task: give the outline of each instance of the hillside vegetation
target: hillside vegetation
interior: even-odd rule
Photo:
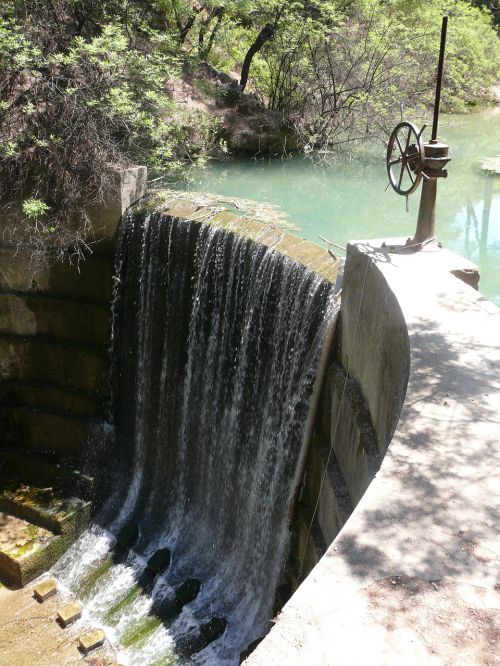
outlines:
[[[450,16],[442,109],[459,112],[488,100],[488,90],[500,71],[500,48],[497,30],[498,16],[496,1],[440,0],[291,0],[196,0],[3,0],[0,10],[0,214],[8,221],[4,232],[9,240],[43,260],[85,251],[89,241],[88,207],[104,199],[113,182],[113,169],[141,162],[160,174],[238,148],[251,150],[253,144],[235,141],[235,126],[248,136],[247,127],[273,127],[273,140],[303,152],[341,152],[369,139],[385,140],[403,105],[416,115],[432,104],[441,16]]]

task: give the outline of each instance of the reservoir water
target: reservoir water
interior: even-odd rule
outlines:
[[[262,201],[279,206],[297,228],[296,232],[310,240],[319,242],[319,234],[345,247],[347,240],[413,235],[416,227],[420,190],[409,199],[409,213],[405,209],[405,199],[389,189],[384,191],[388,182],[385,167],[385,147],[380,144],[360,150],[351,162],[337,162],[332,166],[319,166],[302,157],[287,159],[243,159],[224,162],[212,162],[203,170],[190,172],[189,189]],[[485,112],[458,116],[442,116],[438,136],[451,146],[452,160],[448,166],[449,177],[439,181],[438,191],[436,235],[447,247],[478,264],[481,274],[480,291],[500,306],[500,176],[493,178],[479,168],[483,161],[500,153],[500,107]]]

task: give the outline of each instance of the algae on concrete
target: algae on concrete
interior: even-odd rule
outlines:
[[[119,601],[110,608],[105,617],[107,622],[111,624],[115,624],[119,621],[119,617],[122,611],[133,603],[134,601],[139,595],[141,591],[140,587],[137,585],[133,585],[128,591]]]
[[[212,225],[246,238],[283,254],[316,272],[331,283],[335,283],[340,262],[337,258],[322,247],[293,235],[293,229],[281,212],[274,207],[264,203],[202,193],[161,190],[151,194],[134,207],[135,214],[156,214],[202,224]],[[235,206],[242,215],[237,215],[228,209]]]
[[[85,529],[90,521],[92,505],[89,501],[81,499],[54,484],[49,485],[50,481],[45,475],[48,466],[41,466],[38,482],[28,483],[23,481],[24,474],[22,466],[18,469],[12,469],[12,462],[7,459],[1,460],[4,464],[0,478],[0,510],[2,514],[0,535],[3,539],[0,543],[0,575],[15,585],[22,586],[51,567]],[[26,473],[29,479],[38,477],[36,464]],[[55,472],[53,480],[58,480]]]
[[[97,567],[90,571],[87,576],[80,579],[78,583],[77,594],[83,599],[87,598],[98,581],[108,573],[113,563],[112,557],[106,557],[103,561],[99,563]]]
[[[156,616],[148,616],[138,622],[124,633],[121,639],[121,644],[125,647],[129,647],[134,646],[141,647],[146,643],[148,639],[162,624],[162,620]]]

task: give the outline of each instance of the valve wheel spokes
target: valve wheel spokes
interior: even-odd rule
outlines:
[[[387,150],[387,159],[386,163],[390,186],[399,194],[407,196],[416,190],[421,180],[424,163],[424,146],[422,137],[415,125],[404,120],[395,127],[390,137]],[[410,181],[409,185],[403,183],[405,173]]]

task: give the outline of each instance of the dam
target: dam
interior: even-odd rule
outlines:
[[[116,204],[96,226],[103,238],[102,249],[80,267],[56,266],[30,279],[21,258],[6,246],[1,276],[2,322],[2,521],[23,521],[49,532],[45,547],[32,539],[16,549],[2,543],[1,571],[16,591],[2,591],[0,606],[20,604],[26,614],[50,611],[28,644],[42,648],[36,663],[169,664],[259,664],[446,663],[459,647],[463,663],[488,663],[494,649],[496,595],[494,469],[498,462],[498,309],[476,291],[479,277],[474,265],[434,244],[419,254],[399,253],[396,239],[350,243],[342,279],[335,255],[280,228],[239,215],[216,203],[200,205],[193,194],[159,192],[128,206],[144,194],[145,173],[138,171],[132,181],[123,182]],[[63,630],[50,615],[68,601],[81,605],[81,616]],[[88,655],[78,642],[86,630],[103,631],[103,644]],[[58,592],[42,604],[30,597],[40,581],[55,580]],[[24,664],[19,640],[0,641],[10,649],[4,663]],[[466,633],[471,616],[479,629],[471,640]],[[63,636],[66,662],[56,655]]]

